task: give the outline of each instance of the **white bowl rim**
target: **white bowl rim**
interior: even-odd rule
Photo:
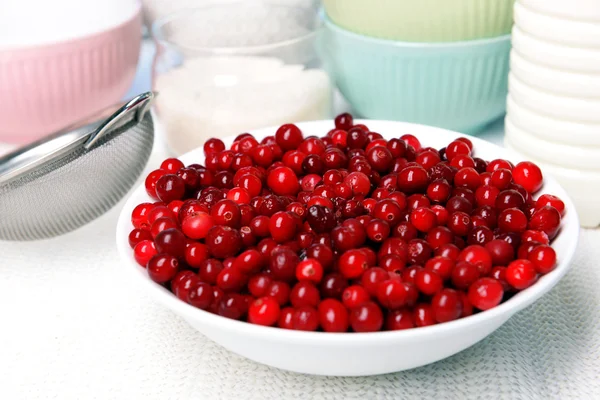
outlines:
[[[431,49],[452,49],[465,48],[477,46],[489,46],[493,44],[500,44],[511,40],[511,33],[499,36],[488,38],[461,41],[443,42],[410,42],[387,39],[369,36],[364,35],[350,31],[339,26],[326,15],[323,17],[325,26],[342,34],[350,37],[354,39],[371,43],[396,47],[411,48],[420,49],[418,48]]]
[[[424,337],[443,335],[504,316],[506,320],[516,313],[536,301],[556,285],[568,270],[577,247],[580,232],[578,215],[572,200],[554,178],[545,173],[545,180],[558,188],[561,193],[557,193],[565,204],[568,213],[562,220],[561,234],[571,237],[564,256],[555,269],[538,280],[535,284],[492,309],[452,321],[425,327],[402,330],[361,333],[351,332],[339,333],[298,331],[257,325],[220,316],[197,308],[182,301],[165,288],[150,280],[133,258],[132,250],[127,242],[127,235],[132,228],[130,220],[130,211],[138,204],[137,195],[145,191],[143,183],[131,192],[120,214],[116,229],[116,244],[122,261],[127,261],[126,269],[139,278],[145,275],[144,284],[161,303],[189,321],[201,319],[206,325],[211,325],[213,329],[220,329],[273,340],[291,343],[322,344],[341,346],[352,342],[391,343],[401,340],[420,340]],[[517,153],[481,139],[449,130],[417,124],[393,121],[358,119],[355,123],[374,124],[394,124],[401,131],[411,132],[417,136],[417,131],[448,136],[448,140],[461,136],[468,137],[475,144],[479,143],[498,148],[502,157],[506,156],[510,159],[521,159]],[[331,120],[320,120],[295,124],[301,129],[305,129],[331,123]],[[270,127],[249,131],[254,135],[264,135],[273,134],[278,127]],[[183,159],[203,150],[197,148],[179,157]],[[226,144],[234,140],[235,134],[222,139]]]

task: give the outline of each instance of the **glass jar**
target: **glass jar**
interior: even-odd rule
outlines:
[[[152,29],[157,46],[157,51],[154,62],[153,89],[159,93],[156,99],[156,112],[166,134],[167,144],[174,153],[179,154],[202,145],[208,138],[239,134],[248,130],[287,123],[328,118],[331,110],[331,83],[317,56],[316,45],[321,23],[317,8],[242,1],[212,3],[204,6],[175,13],[155,22]]]

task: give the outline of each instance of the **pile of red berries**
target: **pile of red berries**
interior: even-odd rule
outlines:
[[[280,126],[275,135],[258,142],[251,134],[240,134],[228,150],[220,139],[211,139],[204,144],[205,165],[193,164],[186,167],[178,159],[167,159],[144,182],[149,196],[158,202],[139,204],[133,211],[129,241],[138,263],[146,268],[151,279],[170,288],[178,298],[196,307],[229,318],[289,329],[332,332],[394,330],[426,326],[458,319],[496,306],[519,290],[525,289],[556,266],[556,252],[548,245],[558,232],[565,204],[553,195],[531,196],[542,187],[542,173],[536,165],[527,161],[515,165],[501,158],[488,162],[473,156],[473,144],[466,138],[459,138],[441,149],[423,148],[417,138],[409,134],[389,141],[363,124],[355,125],[350,114],[342,114],[335,119],[335,127],[323,137],[304,137],[299,127],[291,124]]]

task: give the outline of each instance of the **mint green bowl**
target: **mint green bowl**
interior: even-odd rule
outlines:
[[[441,42],[470,40],[495,37],[510,33],[513,22],[513,7],[515,0],[323,0],[324,7],[329,17],[339,26],[350,31],[368,36],[394,40],[426,42]]]
[[[324,64],[333,81],[357,114],[365,118],[395,120],[431,125],[466,133],[477,133],[488,123],[504,114],[508,89],[510,35],[489,39],[450,43],[406,43],[367,37],[341,29],[326,18],[320,44],[320,49]]]

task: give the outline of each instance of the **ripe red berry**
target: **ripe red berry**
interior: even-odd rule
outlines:
[[[468,294],[468,300],[473,306],[481,310],[487,310],[496,306],[501,302],[504,292],[502,284],[497,279],[485,277],[477,280],[469,287]]]
[[[300,281],[305,280],[311,281],[315,283],[319,283],[323,277],[323,268],[321,264],[317,260],[313,259],[307,259],[300,262],[296,267],[296,279]]]
[[[340,301],[330,298],[322,301],[318,307],[319,319],[320,325],[325,332],[347,332],[349,325],[349,314],[347,309]]]
[[[272,297],[261,297],[250,304],[248,311],[248,320],[250,323],[267,326],[272,326],[279,320],[280,312],[280,306]]]
[[[520,185],[524,187],[528,192],[533,193],[537,192],[541,188],[543,184],[543,176],[541,171],[538,166],[531,162],[520,162],[512,169],[512,173],[513,177],[515,183]]]
[[[339,269],[341,274],[348,279],[352,279],[360,277],[364,271],[368,268],[369,265],[367,255],[362,251],[357,249],[353,249],[343,253],[339,259]]]
[[[372,332],[380,330],[383,324],[383,314],[379,306],[373,302],[367,302],[352,309],[350,313],[350,325],[355,332]]]
[[[520,259],[512,262],[508,265],[506,272],[506,280],[510,285],[516,289],[521,290],[525,289],[533,284],[537,278],[537,273],[532,262],[528,260]]]

